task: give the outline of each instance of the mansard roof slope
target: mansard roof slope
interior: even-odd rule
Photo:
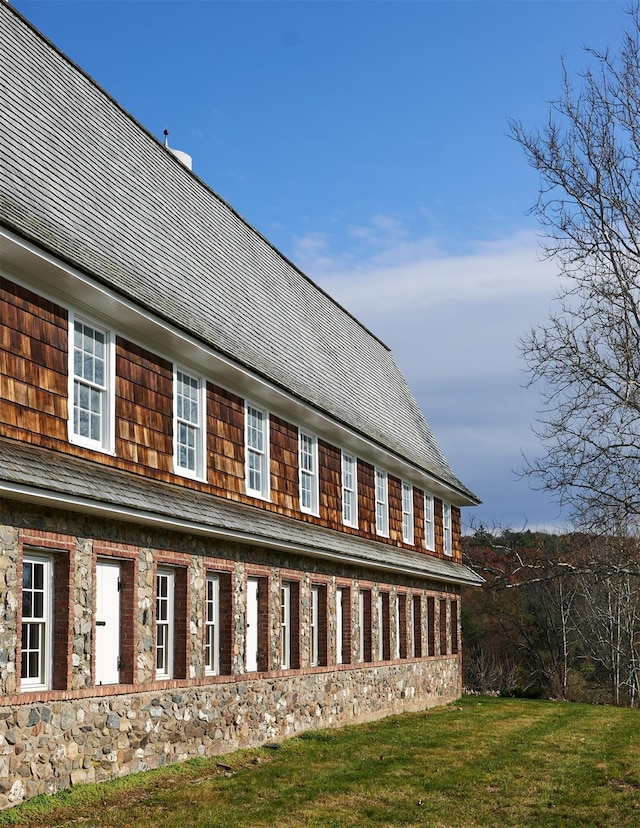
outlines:
[[[187,169],[92,80],[10,8],[0,2],[4,64],[2,73],[3,105],[2,221],[8,228],[271,381],[453,488],[462,504],[479,502],[454,475],[388,348],[292,264],[211,189]]]

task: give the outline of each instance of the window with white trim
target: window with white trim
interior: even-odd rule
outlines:
[[[188,477],[203,478],[205,471],[206,408],[205,385],[204,381],[176,367],[174,371],[174,467],[176,471]]]
[[[388,486],[388,479],[387,472],[376,468],[375,473],[375,496],[376,518],[376,531],[378,535],[389,536]]]
[[[269,466],[269,417],[267,411],[255,407],[247,402],[245,406],[245,461],[246,489],[248,494],[265,499],[269,499],[270,489]]]
[[[291,585],[288,581],[281,584],[281,601],[280,624],[281,660],[281,665],[282,669],[289,669],[291,665]]]
[[[220,673],[220,636],[219,632],[220,610],[220,579],[218,575],[208,574],[206,578],[206,596],[205,647],[205,675],[216,675]]]
[[[170,569],[158,569],[156,577],[156,679],[168,679],[173,677],[174,623],[175,572]]]
[[[302,512],[313,514],[318,514],[319,481],[318,466],[318,454],[317,437],[300,430],[299,435],[299,472],[300,506]]]
[[[69,313],[69,438],[71,442],[107,452],[114,452],[115,408],[114,402],[115,368],[114,339],[112,333]]]
[[[410,544],[414,544],[414,520],[413,497],[413,488],[409,483],[402,482],[402,515],[403,537],[404,542]]]
[[[453,554],[452,543],[452,529],[451,506],[449,503],[443,502],[442,509],[443,507],[443,543],[445,555],[451,556]]]
[[[434,508],[434,499],[433,495],[425,493],[424,498],[424,537],[425,547],[429,550],[435,550]]]
[[[51,556],[25,555],[23,559],[22,574],[22,639],[20,689],[28,691],[47,689],[51,687],[53,625],[52,607],[53,599],[53,562]]]
[[[342,501],[343,523],[348,526],[354,527],[358,526],[357,478],[357,458],[342,451]]]
[[[319,657],[319,610],[320,590],[318,585],[311,586],[310,603],[310,660],[311,666],[318,666],[320,662]]]

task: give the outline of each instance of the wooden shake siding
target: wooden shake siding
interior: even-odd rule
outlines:
[[[457,561],[462,562],[461,534],[461,515],[460,508],[453,505],[451,509],[452,517],[452,542],[453,558]]]
[[[341,449],[318,439],[319,487],[319,516],[300,513],[298,467],[298,427],[271,413],[270,417],[270,502],[246,495],[244,436],[244,399],[207,381],[207,482],[201,482],[176,475],[173,470],[173,363],[123,338],[116,337],[116,375],[115,398],[116,424],[115,457],[71,443],[68,438],[68,311],[7,280],[0,279],[0,435],[79,456],[142,475],[200,490],[376,541],[374,466],[358,458],[357,466],[358,528],[346,527],[342,523]],[[389,474],[389,531],[390,541],[402,547],[402,485],[400,479]],[[415,549],[424,550],[423,491],[414,487]],[[442,501],[434,498],[435,554],[443,557]],[[460,510],[452,507],[453,557],[460,561]]]
[[[362,460],[358,459],[357,474],[358,496],[358,521],[359,529],[358,534],[368,535],[376,538],[375,492],[375,471],[374,466]]]
[[[276,506],[278,511],[291,512],[299,511],[298,452],[298,428],[274,415],[270,415],[270,446],[271,486],[271,501]]]
[[[403,540],[402,501],[402,483],[400,479],[389,474],[388,477],[388,494],[389,516],[389,540],[396,543],[401,544]]]
[[[156,472],[172,473],[173,468],[173,367],[171,363],[129,342],[118,337],[116,343],[116,454],[119,459],[145,467],[152,476]]]
[[[0,277],[0,394],[2,401],[0,408],[0,433],[4,436],[59,449],[67,443],[67,397],[68,393],[67,364],[67,312],[54,304]]]
[[[341,450],[319,439],[318,445],[319,479],[319,504],[320,518],[323,525],[327,526],[342,525],[342,487]]]
[[[419,550],[425,552],[424,523],[424,492],[420,489],[414,487],[413,494],[414,524],[414,546]]]
[[[434,497],[434,521],[435,543],[435,550],[438,555],[443,556],[444,554],[443,518],[443,512],[442,501]]]
[[[243,498],[245,491],[244,426],[244,402],[241,398],[207,382],[207,453],[208,479],[217,493],[238,501]]]

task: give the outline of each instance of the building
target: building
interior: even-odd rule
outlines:
[[[15,11],[0,2],[3,114],[0,400],[0,807],[36,794],[233,748],[278,740],[308,728],[344,724],[450,701],[461,693],[460,589],[481,580],[460,562],[460,508],[479,501],[452,473],[388,348],[282,255]]]

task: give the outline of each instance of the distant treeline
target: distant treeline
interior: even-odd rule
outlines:
[[[464,679],[467,689],[506,695],[543,697],[640,707],[640,543],[639,539],[598,537],[582,534],[551,535],[546,533],[502,531],[496,534],[482,530],[462,539],[465,562],[486,579],[484,587],[465,589],[462,618],[464,645]]]

